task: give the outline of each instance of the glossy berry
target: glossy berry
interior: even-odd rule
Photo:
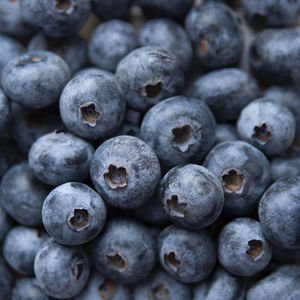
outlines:
[[[10,104],[7,98],[1,89],[0,90],[0,136],[1,136],[5,133],[8,128],[9,124],[11,120],[11,109]]]
[[[42,212],[43,224],[48,233],[58,242],[65,245],[77,245],[86,243],[96,237],[104,225],[106,218],[106,208],[101,196],[85,184],[73,182],[69,182],[59,186],[51,191],[51,192],[44,201]]]
[[[145,278],[150,272],[154,266],[155,262],[156,246],[154,241],[147,228],[142,224],[133,220],[125,218],[116,218],[108,221],[108,222],[104,230],[94,242],[93,251],[93,258],[96,268],[103,274],[113,280],[124,283],[134,283]]]
[[[136,137],[128,136],[117,136],[106,141],[98,147],[93,157],[90,170],[91,178],[96,189],[103,197],[106,202],[114,206],[126,209],[131,208],[135,208],[148,202],[151,198],[160,179],[160,166],[157,157],[151,148],[144,142]]]
[[[270,261],[272,256],[272,249],[269,243],[263,234],[261,225],[258,221],[248,218],[239,218],[232,221],[223,227],[218,240],[218,257],[220,262],[227,271],[237,276],[253,276],[266,268]]]
[[[44,135],[35,141],[31,147],[29,152],[28,159],[29,165],[35,176],[40,180],[50,185],[57,185],[71,181],[78,181],[86,179],[89,173],[90,162],[94,151],[93,147],[87,142],[69,133],[55,131],[55,132]]]
[[[92,0],[92,10],[95,15],[101,20],[114,19],[118,19],[127,16],[130,10],[133,0],[100,0],[102,1],[96,0]]]
[[[272,178],[274,181],[283,177],[289,177],[300,176],[300,157],[295,157],[293,158],[274,158],[274,159],[270,161],[271,171]]]
[[[231,141],[234,141],[239,140],[239,136],[235,126],[228,124],[224,123],[226,124],[217,124],[216,131],[215,145],[223,142]]]

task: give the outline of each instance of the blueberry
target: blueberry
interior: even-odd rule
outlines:
[[[184,75],[180,63],[176,57],[168,51],[155,46],[146,46],[134,50],[122,59],[118,65],[116,72],[116,79],[120,84],[123,90],[129,107],[137,110],[144,111],[148,109],[153,105],[166,98],[177,94],[182,90],[184,83]]]
[[[296,125],[295,118],[291,111],[286,107],[267,98],[261,98],[252,102],[242,109],[237,124],[238,132],[242,139],[252,144],[268,155],[277,155],[291,146],[295,137]]]
[[[227,214],[234,215],[243,215],[251,213],[257,206],[259,199],[271,181],[270,167],[267,158],[258,149],[247,143],[240,141],[235,141],[231,142],[224,142],[217,145],[209,152],[204,162],[204,166],[218,178],[222,183],[225,197],[224,210]]]
[[[296,136],[297,140],[300,140],[300,92],[296,87],[292,86],[271,86],[270,88],[266,89],[264,93],[264,97],[272,99],[275,102],[285,106],[291,110],[295,117],[296,123]]]
[[[92,0],[92,9],[95,15],[102,20],[112,19],[116,19],[121,18],[127,16],[130,10],[133,0],[100,0],[102,1],[96,0]]]
[[[111,71],[115,71],[116,68],[120,60],[124,57],[131,51],[136,48],[138,43],[136,34],[134,28],[130,23],[119,20],[110,20],[112,21],[107,21],[99,25],[95,30],[91,39],[89,43],[89,58],[92,64],[96,66],[101,69]]]
[[[150,272],[154,266],[155,262],[155,253],[156,249],[154,241],[147,228],[142,224],[130,219],[124,218],[116,218],[109,220],[104,230],[99,236],[94,243],[93,252],[94,263],[96,267],[101,273],[110,278],[119,282],[128,283],[134,283],[146,277]]]
[[[47,51],[30,51],[23,55],[11,59],[2,71],[2,76],[1,80],[3,89],[7,96],[12,100],[26,107],[36,108],[40,108],[48,106],[58,101],[61,91],[70,78],[70,71],[65,61],[55,54]]]
[[[95,270],[91,275],[88,283],[85,289],[77,296],[76,296],[74,300],[93,300],[97,299],[118,300],[131,300],[131,295],[128,288],[124,285],[110,280]]]
[[[157,157],[150,147],[144,142],[136,137],[128,136],[117,136],[106,141],[98,147],[93,157],[90,170],[91,178],[96,189],[103,197],[106,202],[112,205],[126,209],[131,208],[135,208],[148,202],[153,194],[160,179],[160,166]]]
[[[35,178],[27,163],[23,163],[12,166],[5,174],[2,179],[0,187],[0,193],[1,205],[12,218],[23,225],[32,226],[36,226],[42,224],[42,218],[41,211],[44,200],[49,192],[49,188],[44,184]]]
[[[11,300],[50,300],[50,298],[41,290],[37,281],[34,277],[30,278],[23,278],[18,280],[12,290],[12,296]]]
[[[218,144],[224,142],[231,141],[235,141],[239,139],[239,136],[236,127],[230,124],[217,124],[216,131],[216,135],[215,144]]]
[[[158,270],[148,278],[136,285],[134,291],[134,295],[133,299],[136,300],[149,299],[154,300],[158,299],[165,300],[169,299],[176,300],[192,300],[192,294],[191,287],[186,284],[177,281],[173,278],[167,273],[162,270]]]
[[[93,190],[85,184],[72,182],[63,184],[52,190],[45,200],[43,205],[42,212],[43,224],[48,233],[58,242],[65,245],[77,245],[85,243],[96,237],[104,225],[106,217],[106,207],[101,197]]]
[[[237,118],[242,108],[259,96],[259,88],[255,79],[244,71],[236,68],[229,68],[211,72],[199,78],[194,84],[192,90],[192,96],[193,96],[202,100],[209,106],[218,122],[235,121]]]
[[[87,64],[87,47],[85,42],[77,35],[73,35],[67,38],[50,38],[43,35],[43,34],[39,33],[32,38],[28,45],[28,51],[39,50],[45,50],[53,52],[58,55],[65,60],[70,68],[71,73],[74,73],[78,71],[82,68]]]
[[[3,246],[3,254],[6,261],[13,269],[21,274],[28,275],[34,275],[33,266],[35,257],[37,253],[40,249],[48,237],[46,233],[37,229],[21,226],[16,226],[11,229],[7,234],[4,241]]]
[[[245,286],[241,278],[235,277],[225,271],[222,267],[218,266],[215,270],[213,275],[203,282],[198,283],[195,287],[194,292],[194,296],[193,300],[214,300],[218,299],[229,300],[244,300],[246,291]]]
[[[11,111],[10,104],[7,98],[1,89],[0,90],[0,136],[4,136],[3,135],[6,131],[11,120]]]
[[[33,29],[25,23],[23,17],[22,12],[21,1],[9,0],[11,1],[5,0],[0,0],[0,31],[5,34],[17,37],[29,37],[33,33]]]
[[[174,278],[182,282],[190,283],[204,280],[212,271],[216,262],[216,251],[214,242],[208,233],[204,230],[193,231],[181,228],[171,225],[164,229],[159,236],[158,247],[160,262],[163,268]]]
[[[40,109],[31,109],[23,107],[16,103],[12,103],[12,122],[11,127],[12,137],[19,151],[23,153],[27,156],[30,148],[35,141],[40,137],[55,130],[61,130],[65,129],[59,115],[58,108],[55,106],[48,107]]]
[[[275,84],[280,83],[280,84],[284,83],[297,82],[300,78],[300,66],[299,62],[300,52],[300,28],[283,29],[270,29],[264,30],[257,34],[252,44],[249,52],[250,56],[250,65],[256,77],[265,82]]]
[[[271,161],[271,170],[272,178],[274,181],[280,178],[285,177],[300,176],[300,157],[297,157],[293,158],[276,158]]]
[[[12,38],[7,36],[3,35],[0,34],[0,45],[1,49],[0,56],[0,77],[1,75],[3,70],[8,61],[15,57],[20,55],[24,53],[26,51],[25,50],[21,44]],[[1,3],[0,4],[0,11],[1,9]],[[8,1],[4,0],[1,2],[5,1],[7,2]],[[0,23],[1,25],[1,20]]]
[[[297,20],[300,6],[298,1],[292,0],[268,0],[264,1],[256,0],[242,0],[242,7],[246,15],[253,24],[257,26],[270,27],[277,27],[289,26],[296,22]]]
[[[284,299],[299,299],[300,297],[299,279],[300,275],[300,267],[295,265],[284,265],[279,267],[269,275],[259,281],[250,288],[247,293],[247,300],[263,300],[267,299],[271,300]]]
[[[64,123],[69,130],[80,137],[95,140],[111,135],[119,128],[124,118],[125,114],[126,103],[121,88],[115,80],[109,76],[99,74],[99,72],[90,72],[81,74],[74,77],[65,87],[60,98],[60,111],[61,117]]]
[[[122,124],[122,125],[116,133],[117,137],[119,135],[126,135],[133,136],[139,138],[141,138],[140,127],[141,126],[136,125],[126,122]]]
[[[241,56],[243,48],[243,33],[236,13],[228,6],[220,2],[209,2],[202,5],[196,6],[189,12],[185,21],[185,28],[192,42],[193,42],[196,56],[201,64],[202,65],[207,68],[220,68],[237,64]]]
[[[193,55],[193,51],[191,43],[187,34],[183,28],[177,23],[169,19],[155,19],[147,22],[142,28],[139,35],[139,41],[142,46],[157,46],[168,50],[174,54],[178,59],[184,69],[187,70],[190,66],[192,61]]]
[[[213,145],[215,138],[215,131],[216,125],[215,120],[210,110],[206,104],[198,99],[194,98],[189,98],[182,96],[176,96],[163,101],[149,110],[144,117],[141,127],[141,136],[154,150],[163,165],[169,166],[173,166],[184,163],[191,162],[198,162],[202,160],[205,155]]]
[[[184,17],[193,5],[193,0],[183,0],[185,1],[179,0],[166,1],[156,0],[137,0],[136,2],[142,9],[144,13],[147,17],[158,17],[179,18]]]
[[[4,209],[3,209],[1,205],[0,206],[0,242],[1,242],[6,234],[9,230],[12,225],[11,219],[9,217]]]
[[[220,215],[222,211],[224,203],[224,193],[221,183],[216,176],[205,168],[194,164],[189,164],[181,167],[177,166],[170,170],[164,177],[161,183],[160,192],[160,200],[164,210],[170,220],[180,226],[193,229],[199,229],[207,226],[213,223]]]
[[[58,37],[64,37],[77,32],[82,27],[89,16],[91,11],[90,1],[74,0],[57,0],[53,1],[43,0],[22,0],[22,5],[24,20],[29,24],[43,31],[47,36]]]
[[[43,136],[37,139],[31,147],[29,152],[28,159],[29,165],[35,176],[40,180],[50,185],[57,185],[71,181],[78,181],[86,179],[88,177],[91,158],[94,152],[92,145],[85,141],[69,133],[55,131],[55,132],[43,135]]]
[[[108,71],[102,70],[98,68],[92,67],[86,67],[88,68],[84,68],[74,74],[74,78],[75,77],[78,75],[87,75],[85,74],[92,75],[99,75],[108,77],[107,76],[111,79],[114,79],[114,74]]]
[[[234,220],[224,226],[219,236],[218,243],[218,257],[221,264],[226,270],[234,275],[243,277],[244,276],[253,276],[266,268],[270,261],[272,256],[272,249],[269,243],[263,234],[261,225],[258,221],[248,218],[239,218]]]
[[[268,188],[261,198],[259,205],[259,217],[263,231],[266,236],[271,242],[280,247],[288,249],[300,249],[300,234],[299,230],[300,222],[300,215],[297,213],[300,207],[300,177],[288,177],[279,179]]]
[[[4,299],[10,299],[11,290],[12,278],[12,277],[8,269],[5,264],[3,259],[0,256],[0,299],[6,300]]]
[[[88,259],[84,252],[78,248],[74,247],[66,247],[55,242],[50,239],[39,251],[36,256],[34,263],[34,271],[39,285],[44,292],[48,295],[56,298],[63,299],[74,297],[82,291],[86,285],[89,277],[90,269]]]

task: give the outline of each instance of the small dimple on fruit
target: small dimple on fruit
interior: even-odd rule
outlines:
[[[102,284],[100,284],[98,288],[100,295],[102,299],[109,299],[114,296],[116,287],[114,282],[111,281],[107,279],[105,279]]]
[[[99,111],[98,112],[94,103],[90,103],[88,104],[80,107],[80,109],[81,115],[84,120],[88,123],[94,125],[95,125],[100,116],[100,112]]]
[[[173,195],[170,197],[172,198],[167,200],[167,204],[171,212],[174,212],[176,216],[184,217],[184,213],[187,206],[187,204],[185,203],[179,203],[178,201],[178,197],[177,195]]]
[[[70,0],[56,0],[55,4],[55,8],[59,10],[66,11],[72,6],[72,1]]]
[[[88,225],[89,219],[89,215],[87,210],[83,209],[75,209],[74,212],[73,216],[70,220],[71,225],[75,228],[78,229],[84,228],[84,227]]]
[[[200,50],[201,54],[206,54],[209,50],[209,42],[211,41],[211,37],[210,36],[206,36],[205,39],[204,37],[200,43]]]
[[[232,192],[236,192],[241,190],[242,189],[244,184],[244,180],[245,176],[243,174],[239,174],[236,170],[232,169],[231,170],[222,176],[223,185],[224,185],[226,189]]]
[[[107,183],[112,189],[121,188],[125,187],[127,184],[127,173],[125,168],[123,167],[121,167],[117,168],[116,166],[112,165],[110,165],[108,169],[108,172],[104,174],[104,177]]]
[[[268,129],[267,125],[268,124],[264,123],[260,126],[255,126],[254,129],[254,135],[253,133],[254,138],[255,138],[261,142],[265,143],[271,138],[272,134]]]
[[[79,280],[81,276],[83,271],[83,267],[82,263],[77,263],[74,268],[73,271],[73,276],[77,279],[75,280]]]
[[[170,292],[163,284],[157,285],[159,286],[154,287],[151,294],[152,294],[152,299],[150,300],[167,300],[170,294]]]
[[[147,84],[145,87],[145,91],[148,98],[156,98],[160,93],[162,89],[162,85],[161,82],[158,82],[158,83],[151,85],[153,84]]]
[[[119,269],[123,269],[127,266],[126,261],[118,254],[116,254],[112,256],[108,255],[106,255],[106,257],[108,261],[114,268]]]
[[[184,125],[184,126],[172,129],[172,133],[174,137],[172,141],[172,145],[173,147],[178,149],[182,152],[186,152],[193,143],[194,145],[195,140],[192,133],[192,129],[190,125]]]
[[[249,243],[248,244],[249,248],[246,252],[246,254],[250,255],[255,261],[260,255],[263,249],[263,242],[260,240],[251,240],[247,242]]]
[[[180,265],[181,264],[180,260],[176,259],[176,257],[175,252],[170,252],[169,254],[165,254],[165,262],[171,267],[177,269]]]

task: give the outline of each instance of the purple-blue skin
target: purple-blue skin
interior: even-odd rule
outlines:
[[[250,287],[247,293],[247,300],[262,300],[269,299],[267,300],[290,299],[299,299],[300,297],[299,279],[300,275],[300,267],[295,265],[283,265],[278,267],[269,275],[268,275]]]
[[[282,248],[291,249],[300,249],[300,234],[299,230],[300,224],[300,217],[298,212],[300,208],[300,177],[290,177],[280,178],[267,189],[260,200],[258,212],[259,214],[259,219],[261,223],[262,229],[266,237],[274,244]]]
[[[11,292],[12,278],[12,277],[9,270],[5,264],[5,263],[1,256],[0,259],[0,299],[10,299]]]
[[[266,27],[279,27],[290,26],[294,24],[297,20],[299,12],[300,5],[299,1],[289,0],[263,0],[265,1],[257,0],[242,0],[242,8],[246,16],[255,26]]]
[[[219,179],[222,183],[225,197],[224,212],[231,215],[248,215],[256,208],[260,197],[271,182],[271,178],[269,162],[262,152],[248,143],[241,141],[231,141],[218,144],[207,155],[203,165]]]
[[[271,86],[271,87],[265,90],[264,93],[264,97],[272,99],[273,101],[277,103],[285,106],[291,110],[295,117],[296,123],[296,139],[300,141],[300,93],[299,89],[294,86]]]
[[[65,125],[70,131],[79,136],[91,140],[98,140],[111,135],[119,128],[124,118],[126,109],[126,102],[121,88],[115,80],[109,76],[100,74],[99,72],[89,71],[74,77],[65,87],[61,95],[59,104],[61,117]]]
[[[33,108],[39,108],[46,107],[58,101],[60,95],[64,87],[71,77],[70,70],[65,61],[57,55],[48,51],[39,50],[35,51],[31,51],[10,60],[4,68],[2,72],[1,83],[5,94],[12,100],[26,107]]]
[[[1,76],[3,69],[8,62],[9,61],[13,58],[23,54],[25,51],[24,47],[17,41],[10,37],[3,35],[0,34],[0,46],[1,50],[0,55],[0,76]],[[5,0],[3,1],[10,2],[6,0]]]
[[[123,135],[127,135],[136,137],[141,139],[141,137],[140,126],[125,122],[122,125],[116,133],[116,136]]]
[[[41,213],[43,202],[49,192],[49,187],[38,180],[36,178],[31,171],[27,163],[23,163],[12,166],[3,176],[0,187],[0,193],[1,205],[12,218],[19,223],[28,226],[39,226],[42,222],[42,215]]]
[[[100,0],[102,1],[96,0],[92,0],[92,10],[95,15],[101,20],[114,19],[119,19],[127,16],[133,3],[133,0]]]
[[[120,283],[109,280],[111,279],[106,278],[100,273],[98,271],[94,271],[91,275],[88,283],[83,291],[79,295],[74,298],[74,300],[93,300],[97,299],[118,300],[130,300],[132,299],[130,291],[128,287]]]
[[[135,208],[148,202],[152,196],[160,179],[160,164],[153,150],[143,141],[135,137],[123,135],[115,137],[107,140],[99,146],[94,155],[90,165],[90,173],[92,181],[97,191],[101,194],[105,201],[111,205],[125,209],[130,209]]]
[[[42,291],[35,277],[31,277],[27,278],[22,278],[17,281],[13,289],[12,288],[11,300],[50,300],[50,297]]]
[[[45,232],[35,228],[31,228],[22,226],[15,226],[8,232],[4,240],[3,245],[3,255],[7,263],[16,271],[21,274],[26,275],[33,275],[34,273],[33,266],[35,257],[37,253],[49,237]]]
[[[214,144],[216,123],[212,113],[206,104],[202,101],[196,98],[188,98],[184,96],[177,96],[165,100],[157,104],[146,113],[142,122],[141,129],[141,136],[153,149],[163,165],[170,167],[189,162],[198,162],[202,160],[206,154]]]
[[[21,1],[17,0],[0,0],[0,32],[11,36],[18,37],[28,37],[34,33],[33,28],[25,24],[22,13]]]
[[[28,51],[39,50],[46,50],[54,53],[58,55],[65,60],[69,67],[72,74],[78,71],[87,65],[87,46],[85,41],[81,39],[78,35],[73,35],[69,37],[65,38],[51,38],[47,37],[41,33],[34,36],[30,41],[28,45]]]
[[[183,166],[178,166],[171,169],[162,179],[160,189],[160,200],[164,211],[170,220],[177,225],[183,227],[191,229],[200,229],[206,227],[216,221],[223,209],[224,203],[224,194],[221,182],[219,180],[216,176],[204,167],[194,164],[190,164]]]
[[[239,136],[236,127],[230,124],[224,124],[220,123],[222,124],[217,124],[216,131],[215,145],[223,142],[231,141],[234,141],[239,140]]]
[[[193,56],[193,49],[191,43],[187,34],[185,30],[177,23],[169,19],[155,19],[149,21],[143,25],[139,34],[139,42],[141,46],[157,46],[168,50],[174,54],[178,59],[185,71],[190,68]]]
[[[268,29],[261,31],[256,35],[249,52],[250,65],[256,78],[268,83],[277,84],[284,84],[298,82],[300,78],[300,28],[296,27],[295,28],[281,29]]]
[[[218,239],[218,258],[225,270],[236,276],[244,277],[253,276],[266,268],[271,260],[272,254],[272,250],[271,246],[263,233],[261,225],[258,221],[248,218],[239,218],[232,221],[223,227]]]
[[[9,101],[1,89],[0,90],[0,138],[5,133],[11,120],[11,109]]]
[[[216,251],[215,244],[210,235],[204,230],[193,231],[177,227],[174,224],[164,229],[159,236],[158,247],[160,262],[163,268],[174,278],[182,282],[191,283],[203,280],[209,276],[215,266],[216,260]]]
[[[136,110],[145,111],[162,100],[180,93],[184,85],[184,74],[179,61],[172,53],[164,49],[154,46],[145,46],[132,51],[119,62],[116,72],[116,79],[122,87],[128,106]]]
[[[55,130],[64,130],[65,128],[61,120],[57,106],[53,106],[40,109],[31,109],[23,107],[13,101],[12,105],[12,120],[11,129],[12,137],[18,149],[22,153],[27,156],[30,148],[35,141],[40,137]]]
[[[198,283],[195,287],[194,292],[194,296],[193,300],[214,300],[218,299],[227,300],[245,300],[246,287],[242,279],[237,277],[235,277],[225,271],[222,267],[218,266],[215,270],[212,276],[202,282]]]
[[[254,78],[243,70],[235,68],[228,68],[219,70],[208,73],[200,77],[193,85],[191,95],[204,101],[210,108],[218,122],[236,121],[242,108],[259,96],[259,86]]]
[[[90,1],[74,0],[57,0],[53,1],[45,0],[22,0],[23,15],[25,22],[33,26],[34,27],[43,31],[45,35],[53,37],[65,37],[76,33],[85,23],[91,12],[91,6]]]
[[[89,262],[87,256],[80,248],[63,246],[49,239],[39,251],[35,257],[34,266],[34,271],[40,288],[49,296],[61,299],[65,299],[74,297],[80,293],[84,288],[88,281],[90,270]]]
[[[243,44],[244,38],[237,14],[228,6],[220,2],[209,2],[193,7],[190,11],[185,20],[185,28],[194,46],[195,54],[200,64],[207,68],[220,68],[235,65],[237,64],[241,56],[243,49]]]
[[[69,182],[61,185],[52,190],[45,200],[43,205],[42,212],[43,225],[49,234],[58,242],[65,245],[78,245],[86,243],[90,241],[96,237],[104,226],[106,218],[106,208],[101,196],[88,186],[82,183]]]
[[[184,17],[186,15],[193,5],[194,0],[172,0],[168,1],[154,0],[137,0],[136,3],[139,7],[140,6],[146,16],[151,18],[156,17],[161,17],[176,18],[176,19]]]
[[[112,79],[114,79],[114,74],[108,71],[103,70],[93,67],[86,67],[88,68],[84,68],[75,73],[73,77],[80,75],[88,74],[95,75],[99,74],[97,75],[107,76]]]
[[[88,177],[89,173],[90,162],[94,153],[94,149],[92,145],[84,140],[75,136],[75,135],[68,133],[55,131],[55,132],[43,135],[34,142],[30,149],[28,156],[28,162],[31,169],[35,176],[40,180],[50,185],[55,186],[66,182],[75,181],[80,181],[84,180]]]
[[[109,220],[104,230],[96,239],[93,245],[93,258],[95,267],[105,276],[118,282],[125,283],[135,283],[147,277],[155,265],[156,244],[149,231],[143,224],[127,218],[114,218]]]
[[[90,62],[97,67],[101,69],[113,72],[116,70],[117,66],[121,59],[125,57],[127,54],[138,46],[138,42],[137,35],[133,26],[129,23],[124,21],[118,20],[111,20],[100,24],[95,30],[91,39],[89,43],[88,53]]]
[[[167,273],[161,269],[159,269],[149,277],[135,286],[133,298],[134,300],[151,299],[158,299],[165,300],[169,299],[176,300],[192,300],[192,291],[190,286],[186,284],[179,282]]]
[[[242,109],[237,124],[237,129],[239,134],[242,139],[258,148],[267,155],[277,155],[290,147],[294,141],[296,129],[296,123],[295,118],[291,110],[284,106],[275,102],[271,99],[267,98],[260,98],[250,103]]]
[[[1,205],[0,206],[0,242],[2,241],[6,234],[8,232],[12,225],[12,222],[5,210],[3,209]]]
[[[297,157],[287,158],[275,158],[270,162],[272,179],[275,181],[276,180],[285,177],[300,176],[300,158],[298,155]]]

